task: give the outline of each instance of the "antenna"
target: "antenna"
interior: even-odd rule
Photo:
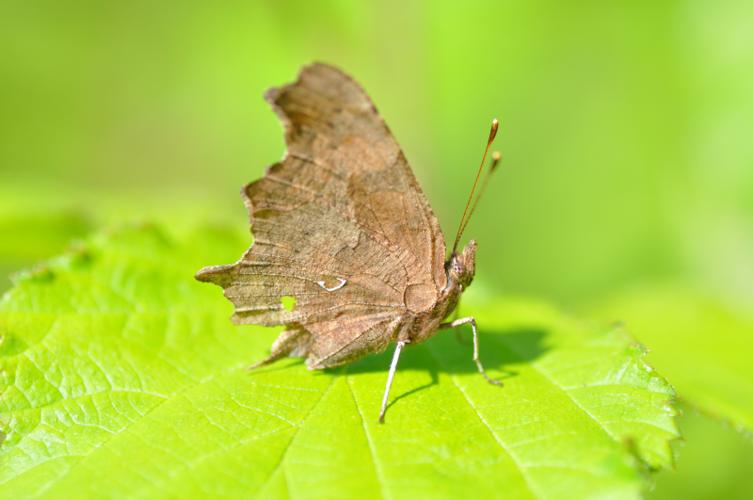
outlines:
[[[478,196],[474,201],[474,195],[480,179],[486,160],[489,150],[497,134],[499,122],[495,117],[492,122],[488,138],[480,164],[471,190],[457,231],[452,250],[452,256],[456,253],[458,245],[469,219],[476,207],[478,200],[485,189],[488,179],[495,169],[501,158],[498,152],[493,153],[492,163]]]
[[[501,160],[501,155],[499,151],[494,151],[492,154],[492,162],[482,183],[478,193],[470,209],[463,225],[460,231],[461,235],[464,232],[477,206],[479,201],[483,196],[492,174],[495,170]]]

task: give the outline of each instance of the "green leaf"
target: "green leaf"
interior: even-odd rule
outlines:
[[[376,421],[390,353],[368,357],[347,367],[325,372],[308,372],[299,360],[287,360],[251,373],[244,368],[264,355],[278,330],[233,326],[228,319],[232,309],[217,288],[193,281],[193,273],[202,265],[233,260],[246,245],[245,239],[219,230],[205,230],[176,241],[149,227],[98,236],[83,248],[23,277],[0,303],[0,387],[0,425],[5,438],[0,448],[0,497],[175,496],[208,495],[313,498],[330,497],[457,498],[473,492],[476,497],[637,497],[645,486],[648,470],[666,467],[672,459],[668,442],[677,437],[671,387],[643,362],[644,350],[622,331],[595,329],[565,316],[544,304],[519,300],[481,302],[467,309],[479,315],[481,354],[492,376],[503,378],[504,387],[491,386],[475,372],[469,344],[446,332],[403,353],[385,425]]]
[[[753,347],[750,340],[753,333],[753,318],[741,310],[685,287],[666,285],[655,285],[638,288],[613,299],[597,308],[596,313],[605,318],[622,320],[637,337],[652,348],[650,356],[651,363],[671,380],[681,398],[709,414],[729,420],[739,429],[752,433],[753,429]]]

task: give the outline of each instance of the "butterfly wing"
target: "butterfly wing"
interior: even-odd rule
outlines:
[[[270,167],[264,177],[244,187],[243,196],[249,212],[255,243],[235,265],[206,267],[197,274],[197,279],[219,283],[235,306],[234,322],[241,323],[288,326],[288,331],[278,339],[277,357],[292,352],[308,356],[308,365],[317,368],[345,363],[364,354],[384,349],[392,340],[406,312],[421,312],[433,306],[446,281],[444,269],[445,244],[439,225],[398,144],[362,88],[348,76],[329,65],[315,64],[305,67],[295,83],[271,90],[265,95],[284,124],[288,151],[282,161]],[[283,296],[296,299],[293,309],[283,307]]]

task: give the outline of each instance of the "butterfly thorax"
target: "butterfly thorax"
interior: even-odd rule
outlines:
[[[447,277],[447,285],[440,291],[437,301],[433,307],[427,311],[411,317],[400,334],[401,339],[413,343],[419,343],[433,336],[444,319],[452,313],[457,306],[462,293],[472,281],[475,273],[475,262],[476,242],[471,240],[461,253],[455,253],[445,262],[445,270]]]

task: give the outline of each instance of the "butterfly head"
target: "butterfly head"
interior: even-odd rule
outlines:
[[[452,283],[457,283],[463,289],[470,285],[474,277],[475,271],[475,260],[477,245],[475,240],[470,240],[460,253],[454,253],[451,257],[447,264],[447,269],[448,281]]]

